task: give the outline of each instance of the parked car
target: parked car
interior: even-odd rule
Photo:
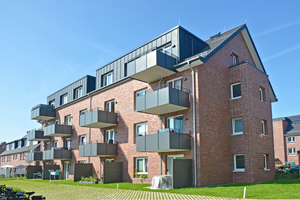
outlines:
[[[275,172],[280,173],[284,173],[284,170],[280,168],[275,168]]]
[[[294,165],[296,166],[291,167],[289,172],[292,173],[299,173],[299,165]]]

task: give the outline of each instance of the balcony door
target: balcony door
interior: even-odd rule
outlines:
[[[167,86],[170,87],[180,90],[182,90],[182,78],[180,78],[182,77],[171,80],[167,82]]]
[[[113,129],[111,130],[107,130],[106,133],[106,143],[112,143],[113,145],[114,141],[114,135],[115,133]]]
[[[65,140],[65,149],[66,147],[69,151],[70,149],[70,138],[69,138]]]
[[[64,179],[67,180],[69,179],[69,162],[65,162],[64,165]]]
[[[169,117],[167,121],[167,128],[168,128],[174,132],[181,133],[183,133],[183,116],[181,115],[179,116]]]
[[[112,101],[106,102],[106,111],[111,112],[115,112],[115,102],[113,99]]]
[[[173,176],[173,160],[176,159],[184,159],[184,155],[169,155],[168,158],[167,164],[168,174]]]

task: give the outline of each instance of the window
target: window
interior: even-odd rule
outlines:
[[[18,144],[18,148],[21,148],[22,147],[21,143],[22,145],[22,141],[19,141]]]
[[[87,113],[87,109],[80,111],[80,115],[83,115]]]
[[[54,141],[53,146],[55,148],[59,147],[58,146],[58,141],[56,141],[58,140]]]
[[[137,172],[137,174],[148,174],[148,158],[144,157],[146,158],[136,158],[136,164],[135,169]]]
[[[115,102],[113,99],[112,101],[106,102],[105,109],[106,107],[106,111],[110,112],[114,112],[115,110]]]
[[[234,83],[236,84],[232,84],[231,87],[231,99],[234,99],[241,98],[241,83]]]
[[[243,122],[242,118],[234,118],[233,120],[232,118],[233,133],[233,135],[238,135],[243,134]]]
[[[53,106],[54,109],[55,107],[55,100],[51,100],[50,102],[49,100],[49,105]]]
[[[71,115],[69,115],[65,117],[65,125],[71,125],[71,117],[72,119]]]
[[[268,169],[268,165],[269,155],[268,154],[264,154],[264,169],[265,171],[269,171],[271,169]]]
[[[50,142],[47,142],[46,145],[46,150],[50,150]]]
[[[147,122],[145,123],[136,124],[136,135],[139,136],[143,136],[148,134],[148,124]]]
[[[114,162],[114,159],[105,159],[105,162]]]
[[[170,130],[170,131],[179,133],[183,133],[183,116],[181,115],[182,116],[169,117],[167,120],[167,128],[171,129]]]
[[[102,76],[102,87],[110,84],[113,82],[113,72],[111,72]]]
[[[262,131],[262,135],[267,135],[266,132],[266,128],[265,124],[266,126],[265,120],[262,120],[261,122],[261,126],[262,130],[260,131]]]
[[[235,155],[234,156],[234,172],[245,172],[244,157],[244,155],[242,154],[237,154]]]
[[[263,101],[264,101],[264,90],[261,88],[259,88],[260,100]]]
[[[65,94],[61,96],[60,99],[60,105],[66,104],[68,100],[68,96],[69,95]]]
[[[87,162],[85,161],[78,161],[78,163],[85,164]]]
[[[234,54],[232,54],[232,66],[235,66],[237,63],[237,56]]]
[[[24,155],[21,153],[20,154],[20,160],[23,160],[22,156]]]
[[[80,97],[82,97],[82,87],[80,87],[75,89],[74,90],[74,99],[76,99]]]
[[[86,144],[86,135],[81,135],[80,138],[80,143],[81,145]]]
[[[66,147],[69,151],[70,149],[70,138],[66,139],[65,140],[65,149]]]
[[[146,95],[148,93],[148,89],[144,89],[136,92],[136,97]]]
[[[6,151],[9,151],[10,150],[9,145],[10,144],[6,145]]]
[[[108,143],[113,144],[114,142],[114,135],[115,133],[113,129],[111,130],[107,130],[106,133],[106,143]]]
[[[178,78],[171,80],[167,82],[167,86],[170,87],[180,90],[182,90],[182,77],[181,77],[179,78]]]
[[[288,137],[288,143],[295,143],[295,137],[293,135],[292,137]]]
[[[291,155],[296,155],[296,153],[295,148],[289,148],[288,150],[288,154]]]

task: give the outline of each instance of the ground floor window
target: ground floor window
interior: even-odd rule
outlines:
[[[268,169],[268,165],[269,155],[268,154],[264,154],[264,169],[265,171],[269,171],[271,169]]]
[[[296,153],[295,148],[289,148],[288,150],[288,154],[291,155],[296,155]]]
[[[244,156],[243,154],[238,154],[234,155],[234,172],[245,172]]]
[[[135,161],[135,176],[138,177],[143,177],[140,175],[144,174],[148,174],[148,158],[146,157],[142,157],[144,158],[136,158]]]

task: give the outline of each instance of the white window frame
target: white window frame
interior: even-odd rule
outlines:
[[[243,118],[241,117],[237,117],[239,118],[233,118],[232,121],[232,135],[242,135],[243,134],[243,130],[242,132],[235,132],[235,122],[238,120],[242,120],[243,125],[244,123],[243,122]]]
[[[148,89],[141,89],[143,90],[136,91],[136,97],[140,96],[144,96],[144,95],[148,94]]]
[[[63,95],[62,94],[60,100],[61,100],[60,104],[63,105],[67,103],[68,101],[68,94],[67,93]]]
[[[83,164],[87,163],[86,162],[85,160],[80,160],[82,161],[78,161],[78,163]]]
[[[295,136],[291,136],[287,138],[288,144],[292,144],[295,143]],[[291,138],[291,141],[289,141],[289,138]],[[292,140],[292,138],[293,138],[293,139]]]
[[[53,147],[56,148],[58,147],[58,141],[56,139],[53,144]]]
[[[72,120],[72,116],[71,115],[67,115],[66,117],[65,115],[65,125],[72,125],[71,118]]]
[[[263,103],[264,101],[263,89],[261,88],[259,88],[260,98],[260,99]]]
[[[105,110],[109,112],[113,112],[115,111],[115,100],[112,100],[105,103]],[[112,102],[114,105],[114,110],[112,111]],[[108,108],[110,109],[107,109]]]
[[[143,172],[137,172],[137,174],[148,174],[148,170],[146,173],[146,161],[147,159],[147,164],[149,164],[148,159],[148,157],[136,157],[135,160],[136,164],[135,162],[136,166],[135,164],[135,170],[137,170],[137,161],[141,159],[143,160]],[[149,168],[148,166],[147,170]]]
[[[241,82],[236,82],[238,83],[231,84],[231,99],[234,100],[232,99],[237,99],[241,98],[242,93],[240,96],[234,97],[233,96],[233,86],[237,85],[241,85]],[[242,89],[242,88],[241,87],[241,89]]]
[[[183,114],[179,115],[173,116],[167,118],[167,125],[169,128],[169,120],[170,118],[174,118],[182,116],[183,117]],[[183,129],[182,132],[183,134]],[[183,120],[184,120],[185,119],[183,119]]]
[[[112,139],[114,144],[115,142],[115,133],[114,129],[109,129],[111,130],[106,130],[105,133],[105,137],[106,143],[109,143],[109,140]],[[110,138],[111,134],[107,134],[112,132],[113,134],[112,133],[113,137],[114,138]]]
[[[66,138],[65,140],[65,144],[64,147],[68,148],[68,150],[72,149],[71,148],[71,139],[70,138]],[[68,142],[69,140],[69,145],[70,143],[69,147],[67,147]]]
[[[234,157],[234,171],[232,172],[245,172],[245,168],[241,168],[237,169],[236,166],[236,156],[240,156],[243,155],[244,157],[244,166],[245,164],[245,155],[243,154],[235,154]]]
[[[237,58],[233,53],[232,55],[232,66],[235,66],[237,63]]]
[[[136,136],[142,136],[148,135],[148,122],[142,122],[144,123],[139,123],[135,125],[136,131]],[[145,125],[145,129],[144,127],[145,132],[144,133],[140,135],[141,134],[138,135],[138,126],[140,126],[141,125]]]
[[[109,85],[113,83],[114,74],[113,71],[108,73],[104,75],[103,76],[103,81],[102,79],[103,83],[103,87]]]
[[[262,155],[264,156],[264,170],[266,171],[270,171],[270,169],[268,169],[267,156],[267,154]]]
[[[80,111],[80,115],[83,115],[87,113],[87,109],[82,110]]]
[[[74,92],[74,99],[76,99],[82,97],[82,86],[77,88],[76,88]]]
[[[183,85],[182,81],[182,77],[178,77],[178,78],[173,79],[166,82],[167,86],[169,86],[169,83],[172,83],[172,88],[179,90],[182,90],[182,83]],[[176,80],[181,80],[181,84],[180,89],[176,88],[175,87],[175,81],[178,81]]]
[[[295,148],[292,148],[288,148],[288,155],[296,155],[296,153]],[[292,151],[292,152],[291,154],[289,150],[291,149]]]
[[[81,135],[80,138],[80,145],[85,145],[86,143],[86,135]],[[85,139],[83,140],[85,140],[83,144],[82,140],[84,137]]]
[[[49,103],[50,107],[52,105],[54,109],[55,107],[55,100],[53,100],[49,101]]]
[[[266,131],[265,122],[264,120],[261,121],[262,135],[266,135]]]

